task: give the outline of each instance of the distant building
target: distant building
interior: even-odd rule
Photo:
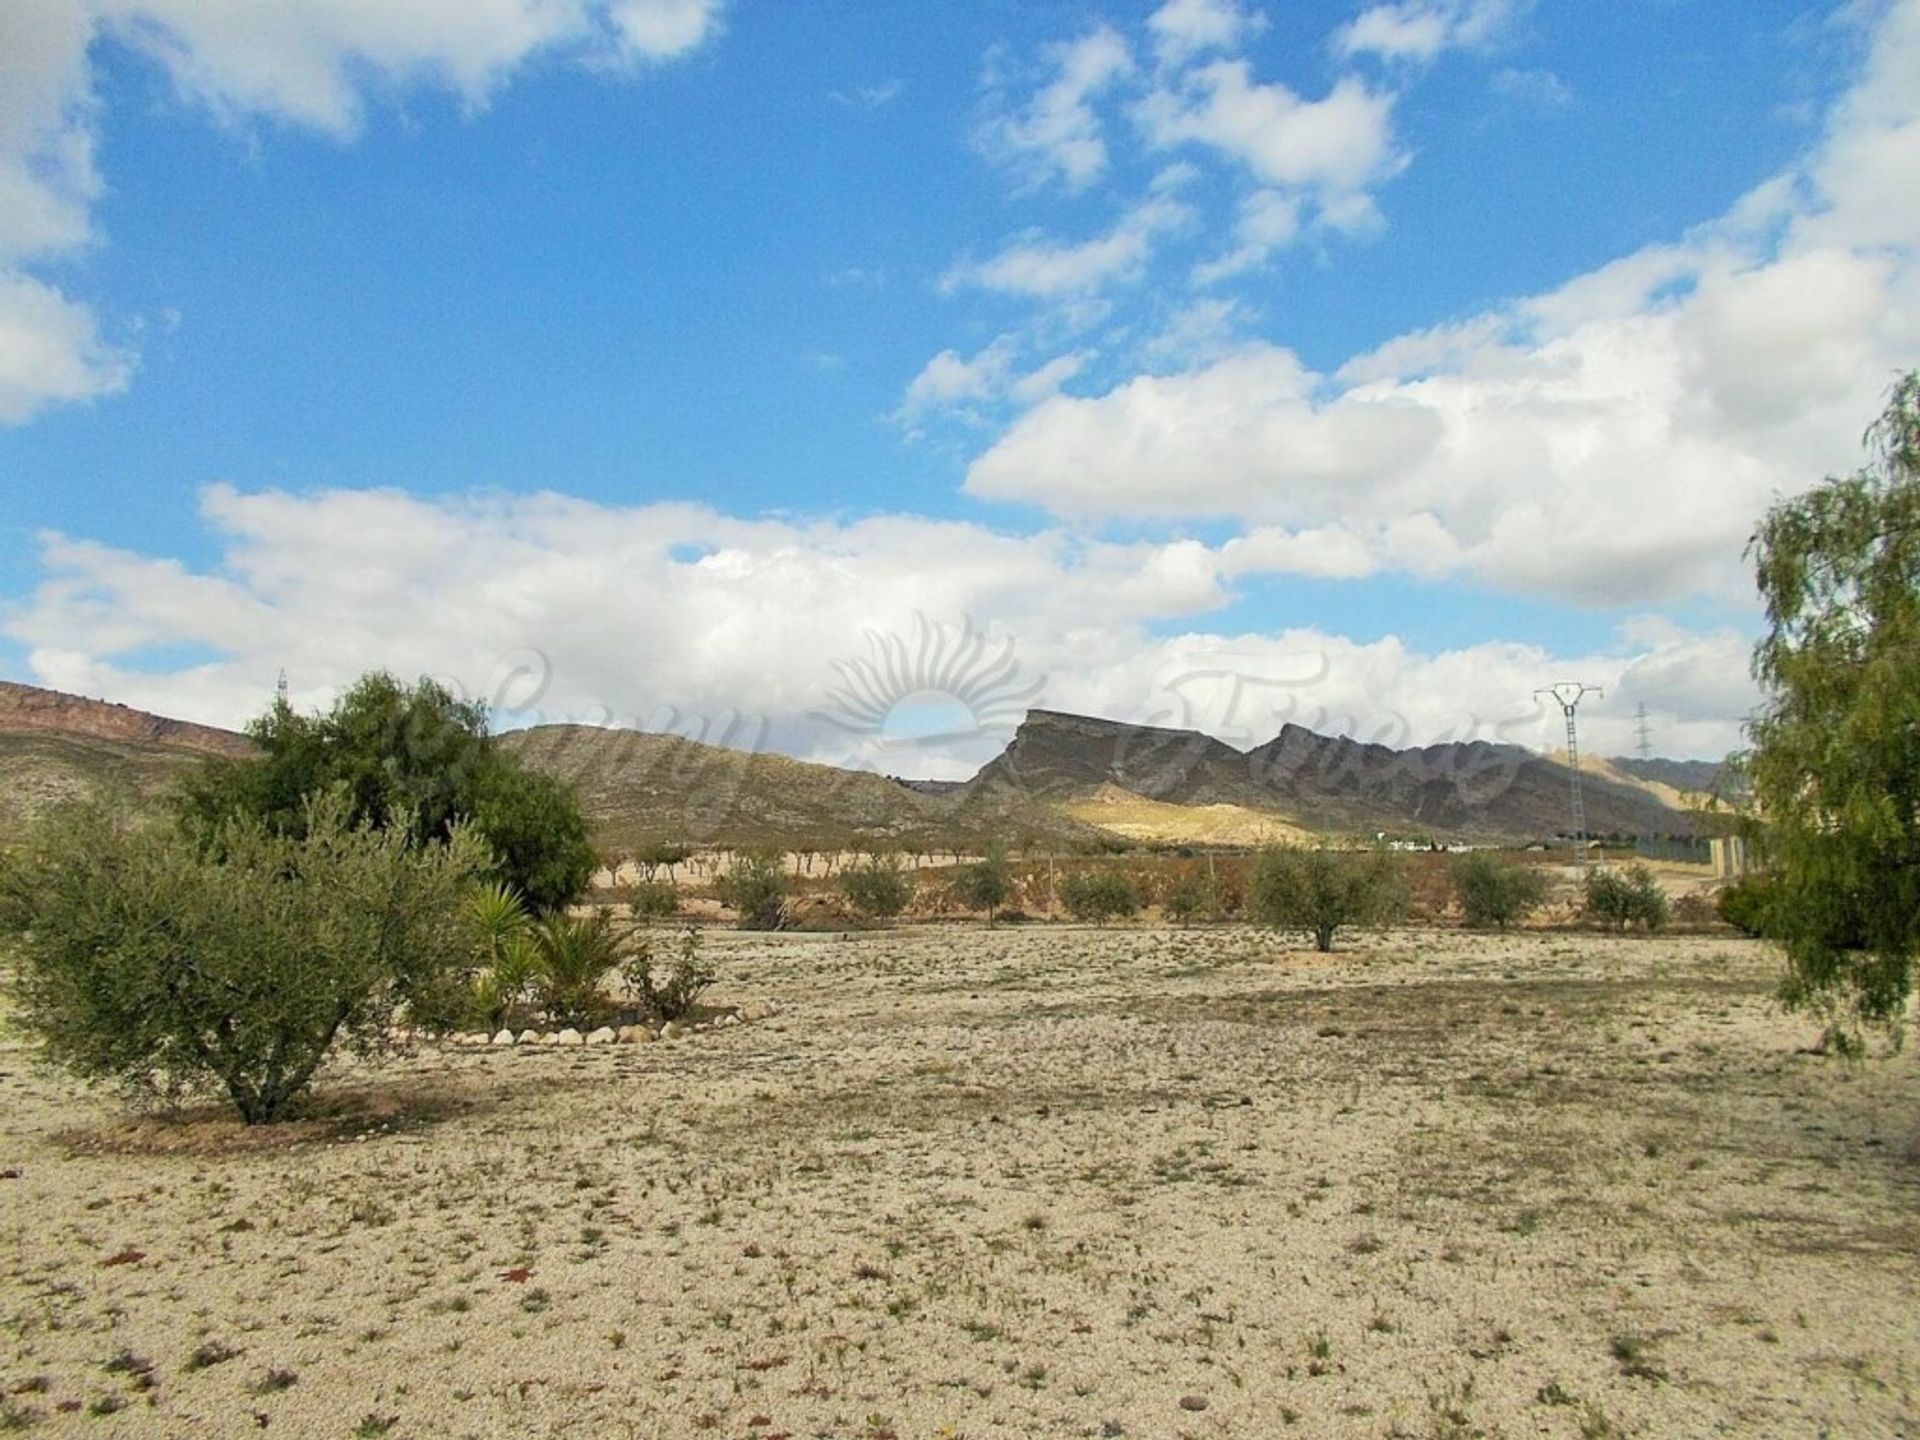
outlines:
[[[1747,873],[1748,866],[1747,849],[1743,837],[1734,836],[1710,839],[1711,861],[1715,879],[1731,879],[1740,877]]]

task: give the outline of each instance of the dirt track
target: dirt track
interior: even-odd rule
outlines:
[[[1910,1054],[1849,1069],[1799,1052],[1810,1028],[1771,1007],[1772,960],[1741,941],[1392,933],[1316,958],[1252,933],[965,927],[856,937],[711,937],[724,999],[780,1001],[778,1018],[682,1042],[562,1053],[437,1052],[330,1081],[317,1117],[279,1131],[244,1133],[224,1121],[143,1122],[32,1071],[17,1044],[1,1050],[0,1294],[0,1384],[31,1433],[104,1435],[787,1436],[1890,1436],[1920,1433],[1920,1074]]]

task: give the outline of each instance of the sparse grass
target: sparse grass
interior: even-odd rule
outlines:
[[[1874,1288],[1920,1283],[1920,1230],[1871,1138],[1920,1095],[1907,1067],[1870,1067],[1842,1086],[1769,1008],[1770,963],[1716,941],[1366,935],[1329,960],[1248,930],[1078,932],[973,926],[854,936],[724,937],[714,944],[723,1000],[778,998],[787,1018],[667,1044],[572,1051],[434,1051],[341,1076],[319,1094],[327,1112],[265,1142],[194,1119],[105,1118],[35,1076],[0,1036],[0,1147],[67,1203],[0,1224],[12,1364],[47,1381],[4,1398],[30,1424],[98,1431],[243,1388],[275,1434],[294,1421],[270,1397],[298,1382],[299,1412],[369,1418],[407,1434],[432,1404],[462,1433],[519,1433],[530,1414],[580,1433],[624,1433],[618,1386],[557,1384],[593,1358],[718,1435],[906,1433],[908,1414],[935,1414],[957,1434],[1054,1432],[1068,1413],[1086,1433],[1360,1433],[1430,1440],[1539,1429],[1602,1440],[1688,1431],[1677,1335],[1718,1333],[1713,1384],[1759,1433],[1789,1433],[1808,1413],[1778,1397],[1815,1394],[1835,1433],[1899,1433],[1898,1346],[1845,1298],[1867,1282],[1835,1259],[1871,1256]],[[1137,1396],[1141,1367],[1213,1402],[1204,1416],[1172,1416]],[[1562,1293],[1626,1258],[1633,1271],[1686,1274],[1686,1285]],[[147,1398],[150,1350],[198,1377]],[[396,1121],[396,1106],[428,1084],[439,1097],[429,1119]],[[83,1412],[106,1389],[138,1408],[103,1425]],[[174,1350],[184,1342],[246,1351],[239,1366]],[[1756,1296],[1822,1294],[1803,1317]],[[101,1264],[137,1245],[140,1263]]]

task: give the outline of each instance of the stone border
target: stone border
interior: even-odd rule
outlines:
[[[571,1027],[555,1031],[526,1029],[516,1033],[505,1028],[491,1035],[480,1032],[460,1032],[438,1037],[412,1036],[408,1038],[460,1049],[593,1046],[651,1043],[659,1039],[669,1041],[764,1020],[780,1013],[779,1007],[769,1002],[737,1006],[732,1010],[691,1025],[672,1020],[656,1028],[645,1025],[603,1026],[585,1034]]]

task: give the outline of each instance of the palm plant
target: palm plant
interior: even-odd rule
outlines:
[[[599,1020],[613,1007],[603,988],[609,976],[623,965],[630,948],[630,937],[602,910],[588,917],[553,915],[536,923],[531,932],[536,966],[532,984],[538,1002],[554,1021],[580,1029]]]

